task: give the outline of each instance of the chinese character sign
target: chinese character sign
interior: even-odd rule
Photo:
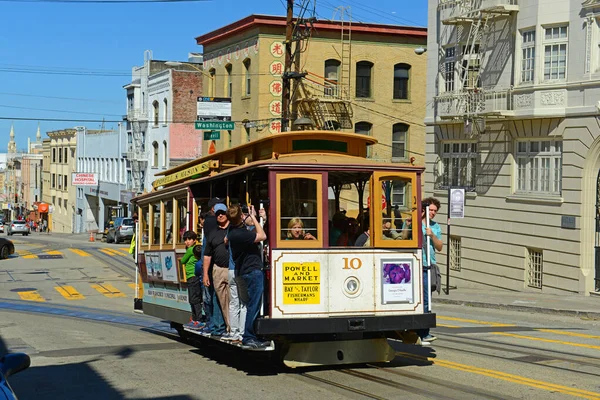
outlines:
[[[270,87],[269,89],[271,94],[276,97],[278,97],[282,95],[283,88],[282,83],[283,82],[275,80],[271,82]]]
[[[273,116],[281,116],[282,110],[282,102],[279,100],[275,100],[270,103],[269,108],[270,111]]]
[[[279,120],[275,120],[277,121],[271,121],[270,125],[269,126],[269,130],[271,134],[280,133],[281,131],[281,121]]]
[[[271,44],[270,51],[273,57],[279,58],[283,56],[285,51],[282,42],[280,42],[276,41]]]
[[[280,61],[275,61],[271,63],[270,68],[270,73],[272,76],[279,77],[283,74],[284,64]]]

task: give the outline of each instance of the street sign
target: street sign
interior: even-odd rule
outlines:
[[[453,219],[456,218],[464,218],[465,198],[465,189],[451,188],[449,190],[449,218]]]
[[[220,138],[220,131],[205,131],[204,134],[204,140],[219,140]]]
[[[195,121],[195,129],[200,130],[235,130],[235,122],[227,121]]]

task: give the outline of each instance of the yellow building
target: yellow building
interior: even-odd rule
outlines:
[[[69,233],[73,232],[74,219],[75,215],[74,209],[76,198],[75,188],[71,185],[72,174],[75,170],[76,166],[76,160],[75,156],[76,146],[76,135],[77,131],[74,129],[63,129],[65,130],[52,131],[47,133],[50,139],[49,147],[44,140],[43,147],[44,159],[49,158],[49,192],[52,223],[51,229],[55,232]],[[44,191],[46,191],[46,185],[44,185]]]
[[[329,116],[332,129],[342,126],[341,130],[372,135],[380,142],[370,150],[369,156],[378,160],[390,162],[413,162],[417,165],[424,165],[425,141],[424,119],[425,107],[426,57],[419,56],[415,50],[426,45],[427,29],[389,25],[353,23],[348,31],[347,21],[343,30],[340,22],[318,21],[313,24],[312,36],[304,42],[304,51],[300,56],[301,71],[309,72],[303,80],[306,87],[326,100],[345,99],[353,110],[351,120],[343,121]],[[285,56],[284,45],[286,22],[284,17],[253,15],[196,38],[197,44],[203,46],[205,76],[203,84],[205,96],[231,98],[231,119],[236,123],[233,131],[220,131],[220,139],[204,142],[203,153],[230,148],[281,131],[282,89],[282,75]]]

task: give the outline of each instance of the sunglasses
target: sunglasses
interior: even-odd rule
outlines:
[[[217,211],[215,214],[215,216],[226,215],[226,212],[224,211]]]

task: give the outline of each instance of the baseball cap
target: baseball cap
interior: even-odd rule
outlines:
[[[218,204],[220,203],[224,203],[224,199],[223,199],[216,197],[209,200],[208,204],[208,208],[210,209],[214,207]]]
[[[220,203],[219,203],[214,206],[214,212],[217,213],[218,211],[227,212],[227,208],[224,204]]]

